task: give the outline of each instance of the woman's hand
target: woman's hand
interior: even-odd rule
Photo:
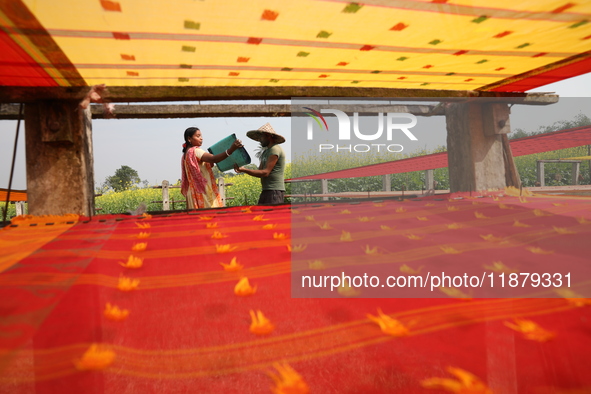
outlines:
[[[243,147],[241,140],[235,140],[232,145],[231,148],[231,152],[233,152],[242,147]]]

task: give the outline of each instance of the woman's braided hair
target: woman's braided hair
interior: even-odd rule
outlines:
[[[192,146],[189,140],[199,129],[196,127],[190,127],[185,130],[184,135],[184,139],[185,141],[183,145],[183,154],[185,154],[188,149]]]

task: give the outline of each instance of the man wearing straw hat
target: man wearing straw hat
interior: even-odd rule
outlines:
[[[238,173],[244,173],[261,179],[262,191],[257,205],[280,204],[284,202],[285,188],[284,180],[285,158],[285,154],[283,150],[279,145],[285,142],[285,138],[277,133],[269,123],[267,123],[256,130],[247,131],[247,137],[260,142],[262,151],[257,155],[261,161],[258,170],[249,169],[235,165],[235,171]]]

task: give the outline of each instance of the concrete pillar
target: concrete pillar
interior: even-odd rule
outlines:
[[[163,211],[165,211],[170,210],[169,191],[169,181],[165,180],[163,180],[162,185],[162,200],[163,208],[162,206]]]
[[[580,162],[575,162],[577,163],[572,163],[572,185],[578,185],[579,183],[580,166]]]
[[[328,179],[321,179],[321,190],[322,194],[328,194]],[[327,197],[322,197],[322,201],[326,201],[330,199]]]
[[[217,179],[217,183],[218,189],[222,204],[222,208],[226,206],[226,192],[225,187],[226,189],[225,179],[222,177],[221,177]]]
[[[537,163],[537,169],[536,173],[537,177],[537,181],[541,187],[545,186],[545,173],[544,164],[546,164],[542,161],[538,160]]]
[[[23,201],[17,201],[15,202],[15,206],[16,216],[26,215],[25,206],[25,202]]]
[[[59,215],[72,213],[90,216],[94,214],[94,184],[91,117],[90,106],[85,110],[79,108],[77,101],[41,101],[25,105],[26,159],[28,206],[29,213],[33,215]]]
[[[473,102],[451,104],[446,108],[447,140],[450,186],[450,192],[469,191],[475,191],[491,189],[500,189],[506,187],[505,170],[505,153],[501,136],[510,130],[508,118],[508,107],[504,104],[500,105],[471,101]],[[503,105],[507,108],[503,110]]]
[[[390,174],[384,174],[386,175],[382,175],[383,187],[383,191],[391,191],[391,178]]]
[[[434,170],[432,169],[430,169],[425,171],[425,189],[428,190],[433,190],[435,189],[434,180]]]

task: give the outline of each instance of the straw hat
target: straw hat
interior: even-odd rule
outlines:
[[[246,132],[247,137],[260,142],[261,135],[264,133],[275,136],[278,145],[286,141],[284,137],[276,133],[272,126],[268,123],[267,123],[257,129]]]

